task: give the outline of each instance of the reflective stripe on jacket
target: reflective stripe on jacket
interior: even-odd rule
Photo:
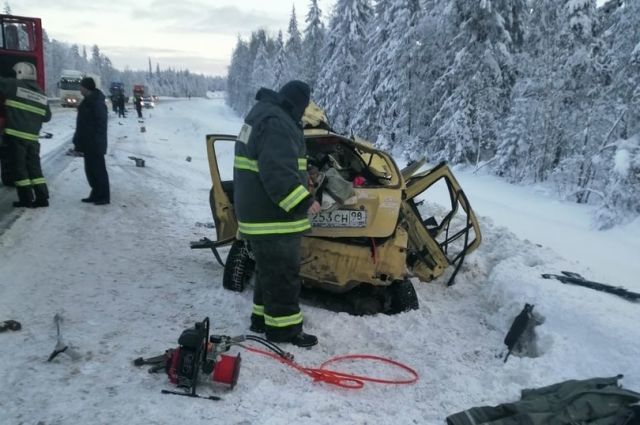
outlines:
[[[5,97],[4,104],[6,112],[5,133],[17,138],[30,141],[38,141],[39,135],[43,122],[49,121],[51,117],[51,112],[49,107],[47,98],[39,87],[35,81],[25,80],[20,80],[9,78],[0,78],[0,93]]]

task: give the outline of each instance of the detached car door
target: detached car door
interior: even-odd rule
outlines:
[[[206,146],[212,185],[210,192],[210,205],[215,225],[217,236],[216,245],[220,246],[227,242],[232,242],[235,238],[238,226],[233,206],[233,164],[236,135],[214,134],[206,136]]]
[[[477,219],[464,192],[446,164],[441,162],[439,165],[425,171],[418,171],[421,167],[409,166],[402,171],[406,186],[405,199],[402,204],[402,213],[409,227],[409,253],[408,264],[414,274],[424,281],[428,281],[440,276],[449,265],[457,266],[448,283],[452,284],[455,276],[466,255],[476,249],[481,241],[481,233]]]

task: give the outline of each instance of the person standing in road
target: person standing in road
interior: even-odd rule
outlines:
[[[308,347],[317,344],[317,337],[303,332],[303,317],[299,307],[300,281],[300,254],[302,234],[311,230],[308,214],[315,214],[321,209],[307,188],[308,177],[306,163],[306,150],[301,119],[310,100],[310,88],[306,83],[295,80],[287,83],[277,92],[262,87],[255,96],[258,101],[247,115],[235,146],[234,175],[234,201],[238,222],[239,237],[248,241],[255,258],[257,275],[250,329],[255,332],[266,332],[267,339],[274,342],[288,342],[301,347]]]
[[[134,99],[135,107],[136,110],[138,115],[138,118],[143,118],[142,113],[142,97],[136,95]]]
[[[11,155],[13,178],[19,200],[13,203],[14,207],[25,207],[29,208],[49,206],[49,194],[46,182],[41,169],[39,135],[42,123],[50,120],[51,114],[47,98],[37,83],[36,67],[32,64],[27,62],[20,62],[14,65],[15,78],[0,78],[0,93],[5,99],[6,117],[4,135],[5,142],[10,146],[9,151]]]
[[[90,196],[81,201],[98,205],[110,204],[110,192],[109,179],[106,167],[105,158],[107,150],[107,127],[108,113],[104,94],[97,88],[94,80],[88,76],[81,80],[81,92],[84,98],[78,107],[76,130],[73,139],[73,143],[77,150],[83,153],[86,177],[91,189]]]
[[[117,101],[118,117],[126,118],[125,111],[125,98],[124,93],[120,92],[117,96]]]

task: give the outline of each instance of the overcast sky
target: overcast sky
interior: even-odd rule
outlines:
[[[66,42],[87,46],[88,52],[95,43],[110,58],[117,69],[147,69],[149,57],[155,70],[156,62],[163,68],[188,69],[194,72],[212,75],[225,75],[238,34],[246,39],[252,30],[264,27],[275,35],[280,28],[286,34],[291,11],[294,4],[300,31],[304,28],[310,0],[109,0],[8,0],[13,15],[40,17],[50,38]],[[336,0],[317,0],[326,21]],[[606,0],[597,0],[601,4]]]
[[[150,57],[154,68],[158,62],[161,68],[172,67],[212,75],[225,75],[238,34],[246,39],[252,30],[264,28],[275,34],[280,29],[286,34],[292,8],[295,4],[299,28],[303,30],[310,0],[109,0],[8,0],[13,15],[36,17],[41,18],[43,26],[51,39],[87,46],[87,52],[95,44],[110,58],[116,68],[147,69]],[[319,0],[318,3],[326,20],[335,0]]]

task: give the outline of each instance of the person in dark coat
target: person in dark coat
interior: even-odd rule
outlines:
[[[138,115],[138,118],[143,118],[142,113],[142,97],[136,95],[134,99],[135,107],[136,110]]]
[[[124,93],[120,92],[117,96],[118,117],[121,117],[126,118],[125,111],[125,98]]]
[[[5,98],[6,118],[3,139],[8,144],[12,165],[12,176],[4,176],[12,179],[17,191],[18,200],[12,204],[16,207],[49,207],[49,194],[46,182],[41,169],[39,135],[42,123],[50,120],[51,113],[46,96],[36,82],[37,75],[35,66],[27,62],[19,62],[12,68],[15,73],[15,78],[0,78],[0,94]]]
[[[73,142],[77,150],[83,153],[86,177],[91,189],[89,197],[82,199],[82,202],[104,205],[110,203],[110,194],[109,179],[105,162],[105,157],[107,150],[107,129],[108,111],[105,101],[105,96],[96,86],[95,82],[91,77],[86,77],[81,80],[81,92],[84,98],[78,107],[77,122]]]
[[[308,214],[316,214],[321,208],[307,188],[308,178],[306,162],[306,150],[301,119],[310,100],[310,87],[303,82],[295,80],[287,83],[277,92],[261,87],[256,96],[258,102],[247,115],[235,146],[234,173],[234,201],[238,222],[239,237],[248,241],[255,258],[257,272],[250,329],[255,332],[265,332],[268,340],[275,342],[288,342],[301,347],[308,347],[317,344],[317,337],[303,332],[303,317],[299,307],[300,281],[300,252],[302,234],[311,230]]]

